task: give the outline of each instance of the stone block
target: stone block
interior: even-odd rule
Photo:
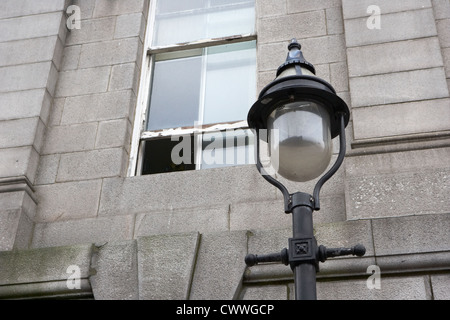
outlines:
[[[15,41],[0,43],[0,65],[3,66],[15,65],[48,61],[52,61],[58,36],[51,36],[49,37],[45,37]]]
[[[286,228],[290,227],[292,222],[292,216],[284,213],[284,200],[273,200],[271,201],[249,202],[232,204],[230,207],[230,230],[258,230]]]
[[[37,129],[39,120],[38,116],[33,118],[28,118],[13,120],[7,120],[1,121],[0,130],[0,148],[5,148],[18,147],[30,145],[34,145],[33,144],[35,140],[35,136]]]
[[[52,67],[52,62],[41,62],[32,64],[11,66],[0,68],[0,92],[6,92],[27,90],[31,89],[46,88]]]
[[[450,46],[450,18],[447,19],[437,20],[436,25],[438,33],[439,40],[442,48],[449,48]]]
[[[0,120],[6,120],[22,118],[30,118],[37,117],[41,114],[41,110],[45,93],[45,89],[34,89],[25,91],[4,93],[0,94]]]
[[[442,54],[444,62],[445,72],[446,70],[446,76],[448,80],[450,77],[450,48],[445,48],[443,49],[442,50]]]
[[[81,19],[84,20],[92,18],[92,17],[96,2],[91,0],[72,0],[72,4],[77,6],[80,7],[81,13]]]
[[[326,8],[339,7],[341,6],[341,1],[339,0],[317,0],[313,2],[306,0],[287,0],[287,3],[288,13],[301,12],[326,9]]]
[[[342,9],[339,5],[335,7],[328,8],[325,10],[326,16],[327,30],[327,34],[331,35],[332,34],[340,34],[344,33],[344,25],[342,13]]]
[[[79,67],[82,68],[88,68],[102,66],[106,66],[124,63],[133,62],[137,61],[138,51],[141,47],[141,42],[138,36],[132,38],[120,39],[116,40],[91,43],[83,45],[80,56]]]
[[[200,236],[197,232],[189,233],[165,235],[138,238],[137,242],[138,254],[139,294],[139,299],[144,300],[188,300],[191,287],[193,274],[196,267],[196,260]]]
[[[97,123],[88,123],[84,124],[77,124],[65,126],[48,127],[44,144],[42,150],[42,154],[46,154],[92,150],[94,147],[97,130]]]
[[[354,136],[355,140],[362,139],[379,138],[422,133],[448,130],[449,126],[450,112],[449,107],[450,99],[439,99],[437,100],[431,100],[398,104],[393,104],[382,106],[378,106],[363,108],[357,108],[353,109],[354,129]]]
[[[101,67],[82,69],[60,72],[58,84],[56,88],[56,97],[63,97],[96,93],[106,92],[108,87],[110,75],[111,66],[105,66]]]
[[[25,176],[31,181],[33,181],[35,176],[38,165],[39,159],[39,155],[36,151],[32,146],[24,146],[26,147],[8,148],[4,149],[0,149],[0,177],[4,177]]]
[[[280,17],[271,17],[259,20],[259,24],[258,39],[259,43],[267,43],[272,41],[276,38],[278,42],[283,40],[289,41],[293,38],[301,39],[326,35],[326,24],[324,11],[311,11],[311,12],[288,15]]]
[[[60,156],[59,154],[53,154],[49,155],[45,155],[40,157],[39,165],[36,176],[35,183],[37,185],[46,184],[50,184],[55,183],[57,172],[59,166]]]
[[[52,100],[52,102],[51,111],[48,117],[48,124],[47,122],[48,127],[59,126],[61,123],[62,111],[63,113],[64,106],[66,99],[67,98],[56,98]]]
[[[78,68],[79,57],[80,55],[81,49],[81,45],[76,45],[72,46],[67,46],[64,48],[62,61],[61,70],[62,71],[74,70]]]
[[[146,6],[146,0],[130,0],[125,3],[125,2],[118,0],[97,0],[95,8],[93,15],[95,17],[108,16],[129,14],[130,13],[142,12]]]
[[[204,208],[170,210],[161,212],[153,212],[145,214],[138,214],[136,218],[135,237],[162,234],[170,234],[188,232],[194,232],[207,233],[225,231],[229,230],[229,206],[223,205]]]
[[[380,9],[382,17],[385,14],[405,11],[409,11],[427,8],[431,8],[431,4],[430,0],[408,0],[398,1],[380,0],[375,3],[370,0],[343,0],[342,5],[344,17],[346,19],[350,19],[364,17],[369,17],[373,12],[367,12],[370,5],[377,5]]]
[[[276,70],[281,64],[285,62],[287,53],[287,47],[288,43],[286,40],[285,42],[271,43],[262,44],[258,43],[257,57],[258,71],[261,72],[271,70],[269,80],[263,84],[263,86],[267,85],[271,81],[275,79],[276,74]]]
[[[445,79],[445,72],[443,68],[434,68],[432,69],[427,69],[369,76],[364,77],[350,78],[350,90],[352,101],[352,107],[379,105],[430,99],[447,98],[449,94]]]
[[[72,45],[89,43],[94,42],[112,40],[114,35],[114,31],[116,22],[116,17],[109,17],[105,18],[84,20],[80,22],[82,26],[80,29],[74,29],[70,31],[67,36],[66,41],[66,45]]]
[[[448,250],[450,242],[450,235],[448,231],[450,227],[450,214],[446,213],[444,214],[422,215],[403,217],[396,217],[372,220],[374,245],[377,255],[393,255],[415,253],[435,252]]]
[[[67,271],[68,267],[74,265],[79,267],[80,271],[80,278],[87,278],[90,274],[90,265],[92,250],[91,244],[73,246],[22,250],[7,252],[0,252],[0,263],[4,269],[0,275],[0,285],[13,285],[29,283],[55,281],[62,281],[66,282],[70,275]]]
[[[142,42],[144,40],[146,21],[142,13],[133,13],[135,14],[130,14],[117,16],[116,26],[115,28],[114,37],[115,39],[139,36]]]
[[[56,180],[58,182],[95,179],[107,177],[120,176],[124,165],[126,154],[124,148],[113,148],[111,149],[103,149],[81,152],[62,154],[61,157]]]
[[[204,234],[201,239],[189,298],[193,300],[207,300],[212,299],[227,300],[236,299],[239,295],[242,284],[242,280],[245,269],[244,259],[247,252],[247,231],[235,231],[233,232],[225,232],[210,234]],[[219,261],[220,268],[216,267]]]
[[[112,120],[100,122],[97,135],[95,146],[96,149],[101,148],[107,148],[122,147],[126,149],[129,147],[130,143],[131,130],[131,126],[128,119],[120,119],[118,120]]]
[[[36,221],[41,222],[51,222],[61,220],[95,217],[97,213],[99,199],[101,186],[101,181],[93,180],[88,181],[61,183],[50,184],[48,185],[36,186],[36,195],[39,205],[37,210]]]
[[[57,11],[61,11],[65,9],[67,5],[68,0],[46,0],[34,1],[30,2],[21,0],[22,1],[12,0],[2,0],[2,9],[0,13],[0,19],[39,14]]]
[[[260,0],[255,2],[256,6],[257,17],[262,18],[270,16],[279,15],[283,15],[287,14],[287,7],[286,0],[273,1],[271,0]]]
[[[379,44],[350,48],[347,50],[348,62],[348,70],[350,77],[356,77],[370,75],[399,72],[404,71],[439,67],[443,65],[439,42],[436,37],[426,38]]]
[[[288,287],[285,285],[263,285],[265,286],[251,287],[246,287],[244,293],[243,300],[288,300]]]
[[[339,34],[333,35],[315,38],[308,38],[303,40],[303,38],[298,38],[302,46],[302,51],[305,57],[305,59],[314,65],[338,62],[346,61],[346,46],[344,36],[345,35]]]
[[[430,291],[426,276],[394,277],[384,277],[381,275],[381,289],[369,289],[367,286],[367,278],[353,280],[349,279],[334,281],[317,282],[317,296],[318,300],[427,300],[431,299]]]
[[[37,223],[35,226],[32,243],[32,248],[51,247],[65,245],[71,245],[83,243],[102,243],[112,241],[128,240],[132,239],[133,228],[134,224],[134,216],[130,215],[128,216],[121,216],[109,218],[94,218],[62,221],[50,223]]]
[[[450,298],[450,292],[448,289],[450,286],[450,275],[448,274],[439,274],[437,275],[431,275],[431,284],[433,291],[433,296],[434,300],[449,300]]]
[[[450,205],[448,197],[448,190],[450,185],[448,180],[449,174],[448,168],[425,168],[418,171],[394,172],[395,173],[373,175],[368,173],[359,175],[348,175],[346,184],[347,190],[346,205],[347,203],[347,217],[351,219],[383,217],[419,214],[446,213],[446,208]],[[405,160],[406,163],[411,160]],[[439,202],[439,206],[435,205]]]
[[[433,5],[435,17],[437,20],[440,19],[450,18],[450,3],[446,0],[431,0]]]
[[[331,84],[337,92],[349,91],[349,85],[348,72],[347,63],[345,62],[338,62],[336,63],[331,63],[329,67],[330,69],[330,82]]]
[[[109,87],[109,91],[132,89],[135,92],[137,92],[138,78],[140,74],[139,69],[135,63],[128,63],[124,64],[116,65],[112,67],[111,76]]]
[[[240,202],[275,199],[278,189],[269,185],[259,173],[253,165],[245,166],[228,167],[216,169],[147,175],[128,178],[106,178],[103,185],[101,202],[99,211],[99,215],[106,215],[142,213],[175,209],[196,208],[206,206],[215,206]],[[174,197],[178,201],[173,201]],[[196,199],[195,203],[191,199]]]
[[[136,300],[139,298],[138,285],[138,272],[137,249],[137,245],[136,241],[112,241],[94,248],[91,267],[96,271],[90,278],[91,285],[95,300]]]
[[[72,97],[67,98],[65,103],[61,121],[62,124],[71,124],[118,119],[127,117],[132,101],[133,92],[130,89],[125,91],[111,92],[106,93]]]
[[[372,44],[406,40],[435,36],[437,33],[433,12],[431,9],[425,9],[386,14],[382,14],[381,19],[380,29],[369,29],[367,26],[367,18],[363,18],[344,20],[345,28],[345,35],[347,47],[353,47]]]
[[[64,17],[62,12],[54,12],[50,13],[40,14],[19,17],[15,18],[0,20],[0,29],[2,32],[0,35],[0,42],[4,42],[34,38],[45,37],[59,34],[61,22]]]

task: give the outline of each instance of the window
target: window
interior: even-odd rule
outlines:
[[[138,142],[135,147],[139,157],[135,159],[138,174],[146,174],[201,169],[242,164],[254,163],[253,146],[254,137],[247,127],[246,117],[249,109],[256,98],[256,37],[254,33],[255,17],[254,0],[159,0],[152,2],[150,26],[147,33],[148,54],[146,58],[148,69],[140,90],[142,95],[141,101],[140,124]]]

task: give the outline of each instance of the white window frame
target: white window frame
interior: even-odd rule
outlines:
[[[145,51],[142,58],[140,79],[139,84],[132,137],[131,143],[130,154],[127,176],[131,177],[141,175],[143,160],[143,155],[144,141],[149,139],[156,138],[170,137],[174,135],[180,136],[187,135],[192,135],[198,137],[205,133],[210,133],[228,130],[242,129],[243,130],[249,129],[246,119],[245,120],[226,123],[203,125],[190,128],[173,128],[154,131],[146,131],[146,123],[150,93],[151,80],[153,72],[154,58],[156,54],[161,53],[210,47],[213,46],[257,40],[256,31],[256,24],[254,28],[255,32],[251,34],[233,35],[219,38],[207,39],[179,44],[153,47],[151,46],[153,39],[153,27],[155,23],[156,15],[156,1],[150,1],[144,44]],[[196,158],[196,171],[201,163]]]

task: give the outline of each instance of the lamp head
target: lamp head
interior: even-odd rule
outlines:
[[[302,182],[314,179],[324,172],[330,162],[332,151],[332,139],[339,135],[340,130],[339,121],[339,115],[343,113],[345,126],[348,124],[350,113],[347,105],[336,93],[333,87],[327,82],[316,76],[314,66],[305,60],[301,51],[301,46],[294,38],[288,47],[289,51],[286,61],[277,69],[277,78],[262,90],[257,100],[249,111],[247,120],[249,127],[257,130],[266,129],[270,130],[269,139],[269,148],[272,164],[280,175],[290,180]]]

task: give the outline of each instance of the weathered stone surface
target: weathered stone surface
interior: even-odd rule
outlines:
[[[352,280],[318,282],[317,287],[317,296],[318,300],[430,300],[431,296],[427,277],[423,276],[397,277],[389,277],[383,278],[383,274],[381,274],[381,289],[369,289],[366,282],[367,278]]]
[[[275,38],[279,41],[286,40],[288,41],[293,38],[297,38],[301,39],[310,37],[314,37],[326,35],[326,30],[325,13],[322,11],[311,11],[311,12],[295,14],[280,17],[271,17],[260,20],[258,36],[258,41],[261,43],[266,43],[271,41]]]
[[[94,122],[89,123],[77,124],[72,125],[49,127],[47,130],[43,147],[42,154],[64,153],[91,150],[94,148],[98,124]]]
[[[69,153],[61,155],[56,181],[59,182],[79,180],[87,180],[121,175],[123,168],[126,154],[124,148],[113,148],[111,149],[102,149],[83,152]]]
[[[346,159],[346,192],[347,218],[351,219],[433,213],[446,213],[449,205],[448,194],[449,183],[448,178],[449,158],[448,153],[450,149],[445,148],[430,150],[422,150],[371,155],[359,157],[350,157]]]
[[[23,147],[13,148],[0,149],[0,177],[4,177],[25,176],[31,181],[33,181],[35,176],[38,165],[39,159],[39,155],[36,151],[32,146],[27,146]]]
[[[2,32],[0,36],[0,42],[2,42],[32,38],[44,37],[54,35],[58,35],[60,31],[60,28],[63,17],[63,12],[52,12],[50,13],[46,13],[34,15],[30,15],[9,19],[0,20],[0,28]]]
[[[137,249],[137,244],[135,240],[132,241],[114,241],[95,247],[93,254],[91,267],[95,270],[95,274],[90,277],[93,292],[95,300],[136,300],[139,298],[138,285],[138,272]]]
[[[195,171],[187,171],[165,174],[158,174],[127,178],[116,178],[104,179],[100,206],[98,215],[106,215],[144,213],[174,209],[193,208],[212,205],[214,206],[239,202],[252,201],[260,199],[268,200],[275,199],[278,190],[268,184],[252,164],[247,166],[241,166]]]
[[[382,15],[390,13],[415,10],[427,8],[431,8],[431,4],[430,0],[407,0],[397,1],[383,0],[379,0],[375,3],[370,0],[343,0],[342,4],[344,17],[346,19],[350,19],[362,17],[369,17],[372,13],[371,11],[367,12],[370,5],[377,5],[380,9]]]
[[[73,70],[62,72],[59,75],[58,84],[56,90],[56,97],[63,97],[96,93],[106,92],[108,87],[111,67],[109,66],[101,66],[103,67],[90,68]]]
[[[189,298],[190,291],[194,269],[196,266],[196,259],[200,235],[196,232],[192,233],[177,234],[146,237],[142,237],[137,239],[138,257],[139,289],[139,299],[144,300],[167,300],[174,299],[185,300]]]
[[[130,89],[121,91],[73,97],[68,97],[66,100],[63,111],[61,121],[62,124],[72,124],[89,122],[124,118],[128,116],[133,93]]]
[[[445,71],[441,66],[440,68],[424,69],[420,70],[376,75],[362,77],[350,78],[350,90],[353,107],[380,105],[405,102],[430,99],[445,98],[449,96],[448,87],[446,86]],[[421,78],[421,82],[416,80]]]
[[[51,62],[40,62],[26,65],[18,65],[3,67],[0,68],[0,92],[6,92],[26,90],[33,89],[46,88],[49,81],[49,76],[53,67]]]
[[[450,286],[450,274],[443,274],[441,275],[432,275],[431,278],[431,283],[433,291],[433,298],[436,300],[449,300],[450,298],[450,293],[448,289]]]
[[[362,139],[379,138],[440,131],[445,131],[450,128],[449,123],[450,116],[449,99],[438,99],[434,100],[430,100],[397,104],[382,105],[364,108],[356,108],[352,110],[354,122],[354,140]]]
[[[308,0],[287,0],[287,3],[288,13],[299,12],[304,12],[308,11],[319,10],[333,7],[337,7],[341,6],[341,1],[339,0],[317,0],[313,2],[312,2]]]
[[[109,218],[89,218],[74,220],[70,220],[47,223],[37,223],[34,230],[33,240],[31,246],[32,248],[52,247],[62,245],[72,245],[82,243],[91,243],[89,242],[100,243],[110,241],[128,240],[132,239],[133,228],[134,224],[134,216],[129,215]]]
[[[193,300],[206,300],[213,299],[228,300],[237,298],[242,284],[242,279],[245,269],[244,259],[247,252],[247,235],[246,231],[238,231],[236,232],[225,232],[210,234],[203,234],[201,240],[190,294],[189,298]],[[219,262],[220,267],[217,267]]]
[[[244,292],[243,300],[288,300],[288,287],[285,285],[265,285],[260,287],[247,287]]]
[[[66,281],[71,274],[67,272],[68,267],[74,265],[80,268],[80,278],[87,278],[90,273],[90,265],[92,250],[91,244],[73,246],[23,250],[7,252],[0,252],[0,263],[3,267],[0,277],[0,285],[40,282],[62,280]]]
[[[349,76],[353,77],[378,74],[389,73],[411,70],[424,69],[443,66],[442,58],[440,51],[440,45],[437,37],[431,37],[420,39],[410,40],[371,45],[358,47],[348,48],[347,52],[348,60],[348,68]]]
[[[367,26],[367,18],[363,18],[344,20],[345,26],[345,35],[347,46],[352,47],[380,43],[405,40],[434,36],[437,35],[437,31],[432,9],[428,9],[407,11],[388,14],[382,14],[380,29],[369,29]]]
[[[104,18],[84,20],[79,23],[83,26],[79,29],[75,29],[71,30],[66,39],[66,45],[71,45],[102,41],[111,40],[113,39],[115,25],[116,23],[116,17],[108,17]]]
[[[101,186],[101,181],[97,180],[89,180],[91,181],[70,182],[36,186],[36,194],[39,204],[37,218],[39,222],[50,222],[59,220],[94,217],[97,213],[98,204]]]
[[[382,219],[375,219],[372,221],[374,242],[375,250],[378,255],[386,255],[405,254],[419,252],[431,252],[448,250],[450,243],[450,233],[447,231],[450,230],[450,214],[446,213],[447,214],[423,215],[404,217],[398,217]]]
[[[46,0],[34,1],[30,2],[25,0],[2,0],[2,10],[0,13],[0,19],[16,17],[28,15],[33,15],[37,14],[64,10],[68,4],[68,0]]]
[[[197,208],[189,208],[174,210],[170,210],[159,212],[153,212],[145,214],[138,214],[136,218],[135,237],[159,234],[168,234],[188,232],[194,232],[207,233],[225,231],[229,230],[229,205],[216,206]]]

